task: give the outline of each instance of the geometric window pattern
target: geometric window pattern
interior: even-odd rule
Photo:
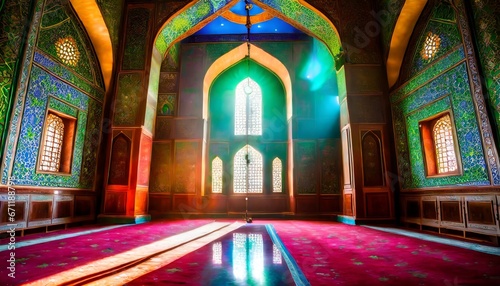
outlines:
[[[437,164],[439,174],[451,172],[456,171],[458,167],[457,162],[455,150],[453,137],[451,120],[449,114],[437,120],[433,128],[434,144],[435,144]]]
[[[222,193],[222,182],[223,164],[222,160],[218,157],[216,157],[212,162],[212,193]]]
[[[234,157],[234,170],[233,174],[234,176],[233,185],[235,193],[246,193],[248,187],[248,193],[263,193],[263,161],[262,156],[259,152],[249,145],[246,145],[237,152]]]
[[[246,78],[236,86],[235,95],[235,135],[262,135],[262,92],[260,86],[250,78]],[[246,115],[248,110],[248,116]]]
[[[80,57],[80,53],[77,47],[76,41],[71,37],[67,37],[65,38],[60,38],[55,44],[57,56],[61,59],[62,62],[68,65],[72,66],[76,66],[78,63]]]
[[[272,172],[273,188],[273,192],[277,193],[278,192],[282,192],[282,164],[281,160],[277,157],[273,160],[272,167]]]
[[[215,243],[212,246],[213,255],[212,258],[212,263],[215,264],[222,264],[222,244],[220,241]]]
[[[48,114],[47,121],[47,128],[45,134],[43,151],[39,168],[42,171],[59,172],[64,132],[64,125],[63,120],[59,117],[53,114]]]
[[[437,35],[431,32],[429,32],[424,43],[424,46],[421,52],[421,55],[424,60],[430,60],[437,53],[440,46],[440,44],[441,38]]]
[[[282,259],[281,252],[275,244],[273,244],[273,264],[282,264]]]

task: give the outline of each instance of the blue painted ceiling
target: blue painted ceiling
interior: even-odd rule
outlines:
[[[217,35],[240,34],[247,34],[247,27],[243,24],[233,22],[221,16],[216,18],[194,34],[195,35]],[[253,34],[281,34],[285,33],[290,34],[303,34],[303,32],[297,29],[286,22],[273,16],[271,19],[260,22],[252,21],[251,32]],[[241,0],[226,13],[232,13],[238,16],[246,16],[245,4],[244,0]],[[254,4],[249,14],[252,16],[261,15],[266,11]]]

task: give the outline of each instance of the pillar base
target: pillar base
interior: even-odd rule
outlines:
[[[102,214],[97,217],[99,223],[108,224],[137,224],[151,221],[151,215],[147,214],[148,215],[135,215],[131,216],[121,215],[108,215]]]

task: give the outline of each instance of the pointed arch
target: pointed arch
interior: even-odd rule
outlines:
[[[208,120],[208,102],[209,90],[216,77],[225,70],[238,62],[247,55],[247,45],[244,43],[220,57],[210,66],[205,75],[203,82],[203,118]],[[292,84],[290,74],[284,64],[273,56],[251,43],[251,48],[252,52],[250,58],[259,64],[267,68],[271,71],[276,74],[281,81],[284,87],[286,95],[286,105],[287,119],[292,118]]]
[[[235,112],[234,116],[235,118],[234,135],[262,135],[262,92],[260,86],[252,79],[248,77],[244,79],[236,86],[235,95]]]
[[[185,6],[166,21],[159,30],[154,41],[155,48],[159,53],[164,58],[170,46],[193,34],[214,18],[221,15],[235,5],[240,0],[205,1],[207,0],[194,0]],[[337,55],[341,53],[341,43],[339,34],[336,28],[330,20],[321,12],[303,0],[261,0],[253,3],[254,4],[268,10],[277,17],[302,30],[323,42],[328,47],[329,51],[332,55]]]
[[[250,145],[246,145],[237,152],[234,157],[233,188],[234,193],[255,193],[263,193],[263,155]]]
[[[218,156],[213,159],[212,164],[212,193],[222,193],[223,189],[223,162]]]
[[[273,160],[272,165],[272,172],[273,192],[276,193],[280,193],[283,191],[282,172],[282,160],[277,157]]]
[[[72,6],[85,27],[92,43],[98,58],[105,85],[107,91],[109,88],[113,67],[113,50],[111,40],[108,29],[105,22],[99,7],[95,0],[70,0]]]
[[[403,59],[411,36],[414,28],[428,0],[406,0],[398,18],[393,33],[389,48],[389,53],[386,64],[386,69],[389,88],[391,88],[396,82],[399,76]]]
[[[446,115],[438,119],[433,127],[433,134],[435,146],[436,157],[438,174],[448,173],[457,171],[458,167],[455,148],[454,145],[453,132],[451,120],[449,114]]]

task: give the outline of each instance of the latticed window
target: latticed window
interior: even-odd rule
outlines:
[[[455,150],[453,137],[451,120],[449,114],[437,120],[433,128],[433,133],[436,152],[437,166],[439,174],[444,173],[452,172],[456,171],[458,167],[457,162]]]
[[[277,157],[273,160],[272,167],[272,172],[273,188],[273,192],[282,192],[282,161]]]
[[[236,86],[235,95],[235,135],[262,135],[262,92],[260,86],[250,78],[246,78]]]
[[[273,264],[282,264],[282,257],[281,252],[275,244],[273,244]]]
[[[75,66],[79,63],[80,53],[78,49],[76,41],[71,37],[68,37],[64,38],[59,38],[55,44],[57,56],[62,60],[62,62],[66,64],[71,66]]]
[[[216,157],[212,162],[212,193],[222,193],[223,172],[223,164],[222,160],[218,157]]]
[[[215,243],[212,246],[212,253],[213,251],[212,262],[214,264],[222,264],[222,244],[220,241]]]
[[[421,55],[424,60],[429,60],[435,56],[439,49],[440,45],[441,39],[438,35],[431,32],[429,32],[424,43],[424,46],[421,52]]]
[[[262,156],[259,152],[249,145],[246,145],[235,154],[234,161],[234,193],[263,193],[263,161]]]
[[[42,154],[40,163],[38,168],[42,171],[59,172],[60,168],[61,156],[63,143],[64,133],[64,122],[59,116],[49,113],[47,118],[45,134]]]

